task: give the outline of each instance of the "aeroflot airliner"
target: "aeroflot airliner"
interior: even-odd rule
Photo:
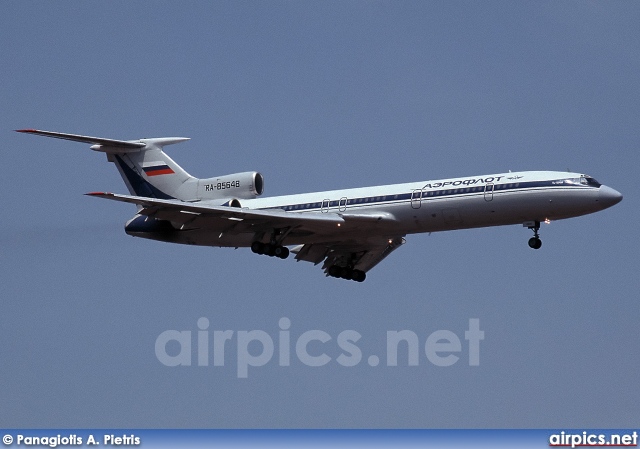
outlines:
[[[219,247],[250,247],[254,253],[285,259],[293,252],[297,260],[321,264],[327,276],[363,282],[367,272],[404,243],[408,234],[504,225],[522,224],[534,233],[527,243],[535,250],[542,245],[539,234],[540,223],[584,215],[611,207],[622,200],[622,194],[584,174],[567,172],[535,171],[506,173],[262,198],[264,179],[259,172],[248,172],[204,179],[193,178],[163,152],[163,147],[188,140],[188,138],[152,138],[127,141],[28,129],[19,132],[89,143],[92,150],[106,153],[107,161],[114,162],[131,195],[97,192],[86,195],[135,204],[138,213],[125,224],[125,232],[129,235],[168,242]]]

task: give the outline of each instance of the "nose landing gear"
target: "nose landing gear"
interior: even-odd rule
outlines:
[[[539,221],[527,222],[523,224],[534,232],[534,237],[530,238],[528,242],[529,247],[533,249],[540,249],[542,245],[542,242],[539,236],[540,223]]]

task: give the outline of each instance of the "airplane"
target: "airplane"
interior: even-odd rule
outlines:
[[[264,192],[264,176],[255,171],[201,179],[191,176],[162,150],[165,146],[191,140],[179,137],[120,140],[23,128],[19,132],[92,144],[90,149],[105,153],[108,161],[115,164],[131,195],[93,191],[86,195],[137,205],[137,214],[125,223],[125,232],[132,236],[174,243],[219,247],[249,247],[254,253],[285,259],[293,252],[296,260],[321,264],[326,276],[362,282],[370,270],[406,242],[405,237],[412,234],[495,226],[521,224],[534,232],[528,243],[531,248],[539,249],[542,244],[539,233],[541,223],[585,215],[606,209],[620,202],[623,197],[619,192],[582,173],[547,171],[525,171],[279,196],[259,198]]]

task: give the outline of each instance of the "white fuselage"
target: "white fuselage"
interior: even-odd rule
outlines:
[[[361,237],[362,231],[377,237],[384,236],[393,237],[416,233],[517,224],[563,219],[592,213],[614,205],[623,198],[618,192],[600,184],[587,176],[570,172],[528,171],[378,186],[243,200],[240,207],[252,209],[278,209],[294,213],[335,213],[362,218],[326,233],[326,241],[349,238],[350,235]],[[225,234],[221,228],[220,233],[195,229],[181,234],[176,242],[216,246],[249,246],[255,237],[247,234]],[[284,240],[284,245],[307,244],[306,236],[293,234]],[[318,235],[313,235],[313,242],[318,242]]]

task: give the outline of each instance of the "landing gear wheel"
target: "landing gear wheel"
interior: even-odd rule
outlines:
[[[340,273],[340,277],[343,279],[348,280],[352,280],[353,270],[348,267],[342,267]]]
[[[275,248],[274,253],[275,256],[281,259],[286,259],[289,255],[289,249],[285,247],[281,246],[279,246]]]
[[[290,255],[290,250],[286,247],[274,244],[268,243],[266,244],[259,241],[256,241],[251,244],[251,248],[252,252],[258,254],[263,255],[267,255],[271,257],[277,257],[281,259],[285,259]]]
[[[328,268],[327,274],[332,277],[337,278],[341,278],[347,280],[352,280],[358,282],[363,282],[366,278],[366,273],[361,270],[354,269],[348,266],[343,266],[333,265]]]
[[[536,237],[533,237],[529,239],[528,244],[532,249],[540,249],[542,245],[542,242],[540,238]]]
[[[275,256],[275,251],[277,247],[275,245],[269,244],[265,244],[264,247],[264,254],[269,256],[271,257]]]
[[[253,253],[260,254],[265,254],[264,249],[264,245],[262,242],[256,241],[251,244],[251,249]]]
[[[535,220],[534,222],[528,222],[524,225],[529,227],[528,228],[534,232],[534,236],[528,240],[528,245],[533,249],[540,249],[542,245],[542,242],[539,236],[540,222]]]

